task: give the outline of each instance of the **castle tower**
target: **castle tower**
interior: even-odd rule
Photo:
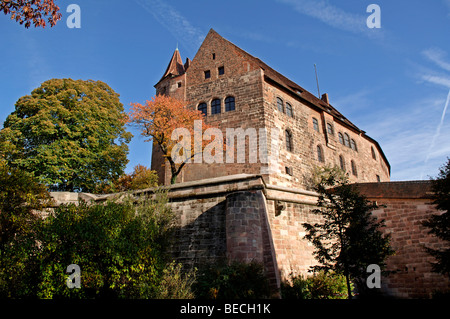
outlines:
[[[155,86],[157,93],[177,97],[190,102],[189,107],[200,110],[206,115],[205,120],[208,124],[220,128],[225,138],[229,130],[235,133],[228,140],[233,141],[236,151],[232,162],[227,162],[224,154],[223,163],[188,164],[182,171],[176,182],[184,182],[244,173],[262,175],[266,183],[278,186],[303,189],[307,188],[312,174],[316,167],[325,166],[337,166],[342,168],[353,182],[367,182],[390,181],[390,166],[379,144],[371,138],[333,107],[327,94],[319,98],[276,71],[263,62],[222,37],[218,33],[211,29],[191,62],[188,58],[183,65],[178,48],[174,53],[162,78]],[[158,148],[154,147],[152,158],[152,168],[158,172],[161,182],[169,184],[169,172]],[[243,158],[238,156],[244,154]]]

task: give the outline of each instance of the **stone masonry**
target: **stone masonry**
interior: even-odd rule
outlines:
[[[198,109],[200,105],[206,105],[205,122],[222,130],[224,137],[227,129],[243,129],[241,136],[245,142],[242,148],[236,147],[236,151],[245,152],[245,162],[238,162],[236,153],[234,162],[228,163],[223,158],[223,163],[207,163],[187,165],[182,171],[176,182],[184,182],[244,173],[262,175],[268,184],[303,189],[307,189],[309,180],[314,169],[325,165],[342,167],[352,182],[365,182],[390,181],[390,166],[379,144],[351,122],[331,105],[327,93],[318,98],[256,58],[227,40],[211,29],[192,61],[188,58],[183,65],[179,50],[175,51],[162,78],[155,86],[157,94],[164,94],[185,100],[190,108]],[[161,155],[158,146],[154,144],[152,158],[152,168],[158,172],[160,182],[167,185],[170,179],[169,169]],[[251,141],[247,134],[249,129],[254,129],[258,134],[258,139]],[[234,98],[234,109],[227,110],[225,104],[227,98]],[[249,153],[256,153],[258,159],[255,163],[249,160]],[[212,104],[220,102],[220,112],[214,113]],[[269,161],[261,160],[261,153],[267,153]],[[265,137],[258,133],[261,128],[266,131]],[[289,146],[286,134],[291,136]],[[240,139],[233,137],[236,145]]]
[[[308,275],[309,267],[315,264],[312,245],[302,237],[306,234],[301,223],[318,221],[318,217],[311,213],[317,201],[317,194],[309,191],[267,184],[261,175],[241,174],[176,184],[171,186],[169,192],[169,204],[176,215],[177,225],[172,252],[175,259],[190,268],[225,260],[234,260],[246,262],[255,260],[263,263],[273,289],[277,289],[281,281],[288,279],[290,273]],[[432,214],[440,214],[430,202],[429,181],[411,182],[357,183],[360,191],[380,206],[379,210],[372,212],[379,218],[385,219],[386,225],[384,231],[392,236],[392,246],[397,253],[388,259],[387,265],[392,274],[382,278],[382,289],[386,294],[401,298],[430,298],[435,289],[450,290],[450,282],[447,278],[431,271],[432,257],[425,252],[424,247],[440,248],[444,245],[422,227],[421,222]],[[74,202],[78,199],[101,202],[109,197],[89,194],[52,193],[60,199],[58,203]],[[136,191],[136,194],[153,194],[154,189]]]

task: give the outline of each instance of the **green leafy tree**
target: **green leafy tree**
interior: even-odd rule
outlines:
[[[385,259],[394,253],[390,246],[390,235],[384,235],[379,229],[384,226],[384,220],[377,220],[370,212],[378,207],[370,202],[351,185],[346,178],[337,178],[332,170],[326,169],[316,187],[319,196],[317,204],[318,209],[313,210],[313,213],[320,216],[322,221],[314,224],[304,223],[303,225],[307,232],[305,238],[312,242],[315,248],[314,255],[320,264],[311,268],[315,271],[327,271],[331,270],[344,275],[346,279],[349,299],[352,299],[351,286],[353,280],[360,291],[364,291],[367,266],[371,264],[377,264],[381,269],[385,269]]]
[[[100,81],[63,79],[53,79],[43,83],[29,95],[20,98],[16,103],[14,112],[8,116],[0,133],[0,154],[3,155],[9,166],[18,168],[35,174],[41,183],[47,186],[50,190],[63,191],[79,191],[90,192],[94,190],[96,185],[117,179],[122,174],[127,163],[128,145],[132,135],[125,130],[126,115],[118,95],[106,84]]]
[[[35,211],[42,210],[47,206],[51,204],[51,199],[44,186],[40,185],[32,175],[14,168],[9,168],[2,159],[0,162],[0,297],[15,297],[28,292],[27,275],[31,273],[32,264],[30,251],[36,250],[37,245],[36,238],[37,235],[36,230],[42,217]]]
[[[433,202],[438,210],[442,211],[442,213],[433,215],[422,224],[429,229],[429,233],[434,235],[448,244],[446,248],[437,249],[427,248],[427,250],[432,256],[436,258],[437,262],[433,264],[433,271],[449,276],[450,276],[450,247],[450,223],[450,157],[446,164],[441,167],[437,178],[432,180],[432,187],[434,202]]]

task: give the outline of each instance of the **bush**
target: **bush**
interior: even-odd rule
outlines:
[[[197,298],[218,299],[247,299],[268,298],[270,294],[269,284],[264,272],[263,266],[258,262],[246,263],[234,262],[228,265],[221,263],[207,266],[201,271],[197,280],[194,286],[195,293]]]
[[[39,219],[30,226],[32,236],[15,236],[8,245],[12,249],[1,249],[0,287],[0,297],[27,298],[185,298],[192,298],[193,294],[190,288],[195,277],[193,273],[184,274],[181,270],[181,266],[170,261],[168,251],[171,241],[173,225],[173,214],[166,204],[167,198],[166,193],[156,193],[156,200],[145,197],[135,199],[130,197],[104,203],[90,205],[81,201],[78,206],[73,204],[60,206],[45,219]],[[81,272],[81,288],[69,289],[66,284],[67,277],[66,268],[72,264],[79,265]]]
[[[302,276],[293,276],[291,273],[290,282],[283,282],[281,288],[282,298],[289,299],[347,299],[348,297],[346,281],[345,276],[334,273],[326,273],[322,271],[314,275],[306,278]]]
[[[159,284],[163,276],[167,258],[166,252],[169,244],[172,216],[171,212],[163,205],[147,198],[140,198],[137,203],[128,198],[119,203],[111,201],[104,204],[89,205],[83,202],[78,207],[72,204],[58,207],[54,213],[45,220],[41,229],[39,258],[41,273],[41,280],[38,286],[37,297],[44,298],[74,297],[79,298],[153,298],[157,293]],[[82,289],[69,289],[65,283],[67,276],[66,267],[71,264],[77,264],[81,269]],[[166,200],[161,196],[160,201]]]
[[[193,299],[195,296],[192,290],[192,286],[195,281],[195,275],[196,271],[195,269],[187,272],[188,273],[183,272],[182,264],[171,262],[163,271],[163,276],[156,294],[154,297],[157,299]]]

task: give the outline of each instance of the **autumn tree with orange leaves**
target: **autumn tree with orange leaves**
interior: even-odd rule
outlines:
[[[32,24],[36,27],[45,27],[46,23],[45,18],[47,18],[47,22],[53,27],[61,17],[60,8],[55,4],[53,0],[0,0],[0,12],[11,15],[11,20],[14,20],[22,25],[25,23],[25,28],[29,28]]]
[[[185,165],[191,163],[193,158],[203,152],[207,144],[212,144],[207,140],[203,138],[203,133],[213,127],[203,122],[204,116],[201,111],[188,108],[186,102],[175,98],[161,95],[157,95],[144,104],[136,103],[131,103],[131,110],[129,113],[129,123],[136,125],[141,129],[141,134],[146,137],[150,137],[147,141],[153,141],[153,146],[158,145],[170,165],[171,173],[171,184],[175,183],[177,177]],[[223,139],[217,141],[217,137],[212,143],[222,148],[225,144]],[[205,134],[206,137],[212,134]]]

